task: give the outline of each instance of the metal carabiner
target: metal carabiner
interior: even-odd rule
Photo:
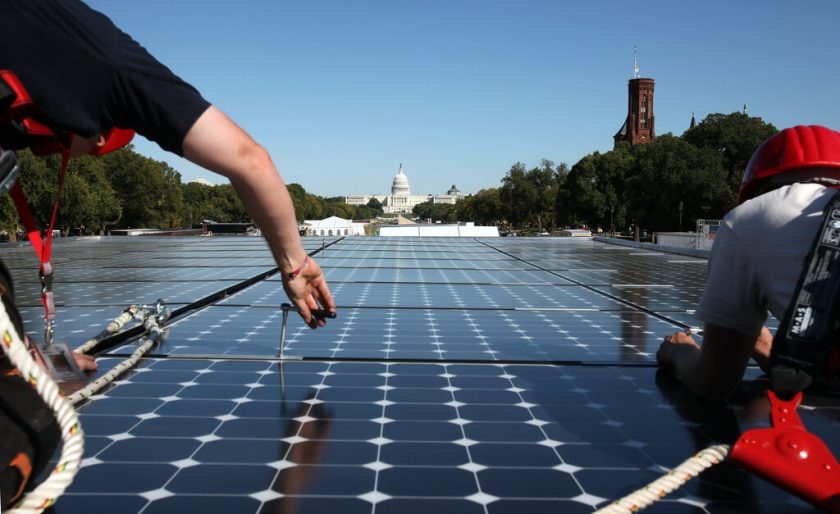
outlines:
[[[55,301],[53,287],[53,269],[50,262],[44,262],[41,266],[39,273],[41,285],[41,290],[42,302],[45,309],[45,323],[43,347],[47,348],[54,342],[55,322]]]

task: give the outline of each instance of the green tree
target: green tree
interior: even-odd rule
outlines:
[[[161,216],[160,226],[164,228],[176,229],[184,227],[184,210],[185,206],[183,198],[181,178],[181,174],[164,162],[160,168],[163,180],[163,187],[160,192],[159,201]],[[237,196],[237,205],[241,205]]]
[[[305,219],[323,219],[327,217],[327,213],[326,204],[321,197],[314,195],[307,194],[304,206]]]
[[[734,112],[730,114],[710,114],[694,127],[686,131],[681,138],[697,147],[711,149],[720,153],[723,167],[727,174],[729,205],[734,206],[736,202],[742,176],[750,157],[762,142],[778,131],[774,126],[757,117],[751,117],[743,113]]]
[[[106,177],[101,162],[92,157],[85,156],[71,159],[66,170],[55,228],[61,229],[65,232],[81,227],[95,231],[103,231],[107,223],[119,219],[121,208],[120,201]],[[17,152],[20,167],[18,179],[22,186],[35,222],[40,230],[48,229],[59,188],[61,157],[56,155],[45,157],[36,156],[27,150]],[[10,198],[6,195],[2,209],[3,229],[9,232],[11,239],[20,225],[19,216]]]
[[[500,225],[502,222],[502,207],[499,188],[492,188],[490,189],[483,189],[473,195],[469,195],[458,200],[456,204],[456,215],[458,219],[465,221],[473,221],[480,225]]]
[[[628,175],[635,165],[635,158],[629,143],[619,143],[614,150],[602,154],[598,152],[585,156],[575,164],[569,172],[563,186],[558,188],[557,199],[558,220],[569,226],[579,226],[585,224],[591,227],[606,227],[606,230],[624,226],[626,215],[625,182]]]
[[[666,134],[647,144],[634,146],[636,165],[627,182],[630,211],[639,227],[660,231],[680,229],[680,217],[693,220],[700,217],[721,217],[729,207],[726,173],[719,152],[694,146],[675,136]],[[680,212],[680,203],[684,206]]]
[[[216,214],[216,221],[227,223],[244,223],[252,221],[232,185],[228,184],[221,184],[213,187],[211,192],[212,198],[213,209]]]
[[[438,222],[445,223],[455,223],[457,220],[455,214],[456,214],[455,205],[451,204],[435,203],[431,200],[415,205],[412,211],[414,215],[424,221],[430,220],[434,223]]]
[[[42,157],[36,156],[27,150],[18,152],[19,168],[18,177],[27,200],[34,219],[38,227],[44,229],[49,226],[53,209],[58,193],[61,162],[60,157],[56,156]]]
[[[105,233],[109,224],[117,223],[121,215],[121,203],[105,174],[105,170],[102,160],[89,156],[75,158],[71,161],[66,174],[65,183],[62,193],[62,200],[58,218],[59,226],[65,234],[94,232]]]
[[[0,195],[0,231],[4,232],[6,238],[10,241],[17,241],[17,232],[21,227],[18,214],[14,204],[9,194]]]
[[[133,146],[129,146],[101,157],[105,164],[106,173],[114,189],[122,200],[123,215],[118,226],[125,228],[134,227],[175,228],[180,224],[182,204],[180,174],[166,164],[140,155],[133,151]]]
[[[343,198],[341,198],[336,201],[331,201],[325,202],[325,211],[326,217],[335,216],[345,219],[353,219],[355,212],[354,207],[345,203]]]
[[[599,189],[603,184],[598,183],[601,173],[601,167],[602,155],[596,151],[595,153],[584,157],[572,167],[565,185],[561,192],[563,209],[561,211],[564,216],[560,218],[568,227],[575,227],[585,224],[587,220],[595,217],[595,210],[601,204],[606,203]]]
[[[555,225],[557,192],[559,185],[558,174],[552,161],[543,158],[539,167],[526,171],[523,163],[517,163],[512,166],[508,173],[502,180],[502,185],[500,189],[500,198],[503,206],[505,218],[516,228],[535,228],[539,233]],[[565,163],[560,167],[565,171]]]
[[[204,220],[211,219],[215,220],[218,216],[213,210],[215,206],[212,203],[213,186],[196,182],[191,182],[182,185],[182,195],[184,203],[183,213],[185,226],[190,227],[195,224],[199,224]]]
[[[376,217],[377,213],[367,205],[357,205],[353,207],[353,215],[352,219],[357,220],[372,219]]]
[[[533,189],[533,186],[527,181],[525,165],[520,162],[516,162],[510,169],[506,175],[502,179],[502,185],[500,188],[500,197],[503,208],[502,214],[514,228],[518,229],[523,228],[529,217],[532,202],[536,199],[536,193]]]
[[[376,198],[372,198],[367,202],[367,207],[368,207],[373,210],[376,214],[380,214],[383,212],[383,208],[380,201]]]
[[[556,208],[555,207],[556,196],[558,187],[557,172],[554,168],[554,163],[544,158],[541,162],[540,167],[530,170],[527,175],[527,179],[533,184],[533,189],[536,193],[535,202],[531,216],[536,225],[539,232],[542,232],[556,226],[555,219]]]
[[[297,220],[300,221],[306,219],[305,212],[305,208],[307,196],[308,196],[304,188],[300,184],[292,183],[287,185],[287,189],[291,197]]]
[[[301,221],[308,219],[322,219],[329,216],[328,203],[344,204],[344,198],[332,198],[330,203],[320,196],[308,194],[301,185],[294,183],[287,185],[295,211],[297,219]],[[340,212],[344,214],[348,212],[343,207],[334,209],[335,212]]]

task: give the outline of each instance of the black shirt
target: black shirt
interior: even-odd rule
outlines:
[[[112,127],[128,128],[159,144],[163,149],[182,155],[182,141],[196,120],[210,105],[196,89],[178,77],[129,36],[116,27],[107,17],[77,0],[0,0],[0,69],[8,69],[17,74],[38,109],[38,119],[54,128],[92,137]]]

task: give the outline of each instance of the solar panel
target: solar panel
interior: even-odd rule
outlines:
[[[184,313],[171,321],[169,337],[137,366],[79,408],[85,437],[85,464],[54,508],[60,514],[107,512],[154,514],[181,512],[353,512],[377,514],[439,511],[464,513],[589,512],[648,483],[711,443],[734,440],[743,429],[767,423],[741,407],[714,407],[694,400],[673,378],[655,368],[655,353],[664,334],[698,323],[691,316],[705,279],[705,260],[571,238],[304,238],[304,244],[325,270],[338,306],[338,316],[323,329],[311,330],[292,312],[288,317],[284,361],[278,359],[284,295],[268,249],[260,238],[214,236],[189,238],[120,237],[59,240],[56,244],[58,310],[57,335],[78,346],[128,305],[161,299]],[[806,504],[730,465],[720,465],[671,495],[651,512],[811,512]],[[42,324],[35,255],[22,244],[4,248],[3,258],[17,280],[28,332],[37,339]],[[832,446],[840,444],[830,406],[813,404],[801,414],[806,425]],[[100,376],[136,347],[131,340],[99,356]],[[744,392],[762,389],[759,371],[751,368]]]

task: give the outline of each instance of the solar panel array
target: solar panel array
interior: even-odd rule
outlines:
[[[182,313],[169,323],[169,337],[135,368],[79,409],[86,444],[84,466],[54,508],[58,514],[109,512],[153,514],[184,512],[289,513],[294,512],[423,513],[591,512],[643,486],[714,442],[732,443],[747,428],[767,425],[768,419],[745,401],[728,408],[707,405],[692,398],[669,374],[656,370],[655,353],[663,336],[696,324],[691,315],[704,284],[706,260],[583,239],[561,238],[304,238],[304,244],[324,269],[338,306],[338,316],[323,329],[311,330],[293,312],[288,317],[283,360],[278,359],[284,295],[269,252],[262,239],[243,237],[114,237],[57,241],[55,250],[58,337],[77,347],[130,304],[152,304],[159,298]],[[723,462],[648,509],[652,512],[810,512],[810,506],[730,463]],[[25,244],[3,247],[3,260],[12,271],[29,334],[39,340],[42,323],[36,256]],[[837,447],[836,407],[813,404],[801,416],[810,430]],[[135,348],[131,341],[99,356],[100,376]],[[762,397],[764,381],[746,381],[742,397]]]

